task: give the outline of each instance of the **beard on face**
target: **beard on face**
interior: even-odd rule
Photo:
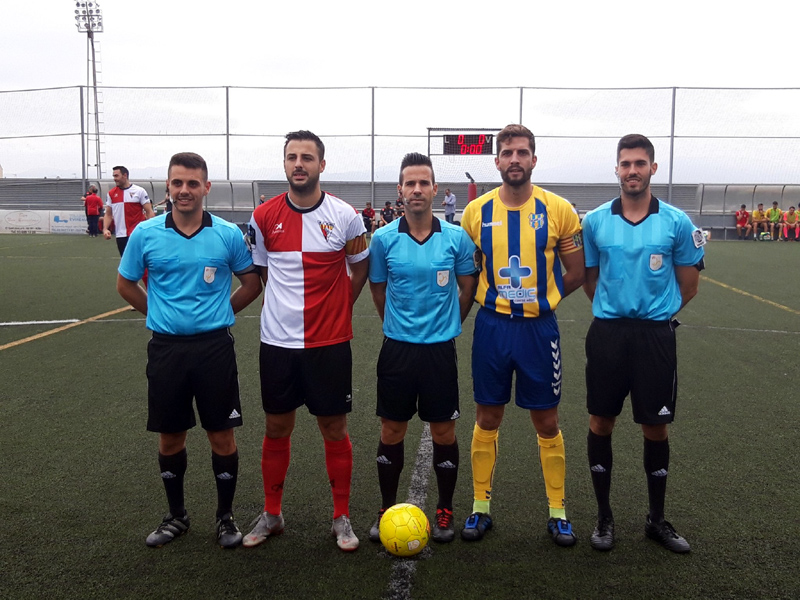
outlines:
[[[620,186],[622,190],[627,194],[634,196],[638,196],[644,193],[648,188],[650,183],[651,175],[646,175],[639,178],[639,191],[635,192],[632,191],[625,180],[620,179]]]
[[[305,173],[307,178],[302,184],[298,184],[294,183],[291,176],[287,178],[290,186],[290,190],[298,194],[303,194],[314,190],[319,181],[319,175],[313,177],[307,173]]]
[[[530,182],[533,169],[526,169],[522,168],[523,174],[519,179],[511,179],[509,176],[508,169],[504,171],[501,171],[501,178],[504,183],[513,187],[520,187],[525,185]]]

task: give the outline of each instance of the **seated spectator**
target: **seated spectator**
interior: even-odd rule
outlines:
[[[747,239],[752,228],[750,221],[750,214],[746,209],[746,205],[742,204],[739,211],[735,212],[737,235],[739,240]]]
[[[384,208],[380,211],[380,218],[379,227],[385,226],[392,222],[395,215],[394,210],[390,201],[386,201]]]
[[[783,213],[781,209],[778,206],[778,202],[774,201],[771,208],[766,211],[766,216],[769,223],[770,240],[778,240],[781,236],[781,225]]]
[[[790,240],[789,234],[790,230],[794,232],[793,241],[800,241],[797,237],[800,237],[800,216],[795,210],[795,206],[790,206],[787,212],[783,214],[783,238],[786,242]]]
[[[753,230],[754,240],[760,241],[759,230],[763,233],[767,233],[769,231],[767,215],[762,203],[759,203],[757,209],[752,212],[751,219]]]
[[[375,211],[372,207],[371,202],[367,202],[365,209],[361,212],[363,220],[367,233],[373,233],[375,229]]]

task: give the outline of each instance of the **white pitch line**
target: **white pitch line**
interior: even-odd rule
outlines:
[[[433,451],[429,424],[425,423],[422,433],[409,488],[407,502],[415,505],[424,510],[427,497],[428,480]],[[384,597],[388,600],[411,600],[412,579],[416,569],[417,561],[423,554],[430,553],[430,549],[426,548],[418,557],[407,559],[395,558],[392,565],[392,571],[389,583]]]
[[[7,326],[15,326],[36,325],[59,324],[74,323],[79,321],[79,319],[65,319],[63,320],[53,320],[31,321],[22,321],[4,322],[0,322],[0,326],[4,327]]]

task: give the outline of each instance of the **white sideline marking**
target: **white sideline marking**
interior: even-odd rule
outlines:
[[[422,433],[411,478],[408,495],[407,502],[415,505],[424,510],[427,497],[428,479],[430,471],[433,450],[429,424],[425,423]],[[390,580],[384,598],[391,600],[411,600],[412,579],[415,572],[418,558],[414,557],[410,559],[394,558]],[[430,549],[426,548],[418,557],[426,553],[430,553]]]
[[[45,324],[59,324],[74,323],[80,321],[77,319],[66,319],[62,320],[54,320],[32,321],[20,321],[4,322],[0,323],[1,327],[10,326],[40,325]]]
[[[4,345],[0,345],[0,351],[15,347],[20,345],[46,337],[50,335],[76,327],[86,323],[92,322],[129,310],[129,307],[123,307],[79,321],[71,322],[65,325],[23,339],[8,343]]]

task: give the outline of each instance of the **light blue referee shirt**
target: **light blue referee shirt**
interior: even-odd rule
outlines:
[[[177,230],[171,212],[140,223],[130,236],[118,269],[119,274],[126,279],[138,282],[148,269],[148,309],[146,327],[154,332],[175,335],[193,335],[232,326],[235,320],[230,300],[233,274],[248,272],[253,265],[251,255],[237,226],[204,211],[202,227],[189,238]]]
[[[477,272],[476,247],[463,228],[433,218],[433,230],[426,240],[419,242],[409,234],[407,220],[403,217],[377,230],[373,235],[370,247],[369,280],[374,283],[387,283],[383,330],[386,336],[397,341],[422,344],[438,343],[453,339],[461,333],[461,323],[456,276],[470,275]]]
[[[634,224],[623,218],[621,198],[617,198],[600,206],[586,215],[582,223],[586,268],[599,267],[599,276],[592,306],[594,316],[603,319],[626,318],[656,320],[669,320],[679,311],[682,300],[674,267],[698,265],[703,260],[705,239],[684,212],[652,196],[648,216],[641,222]]]

